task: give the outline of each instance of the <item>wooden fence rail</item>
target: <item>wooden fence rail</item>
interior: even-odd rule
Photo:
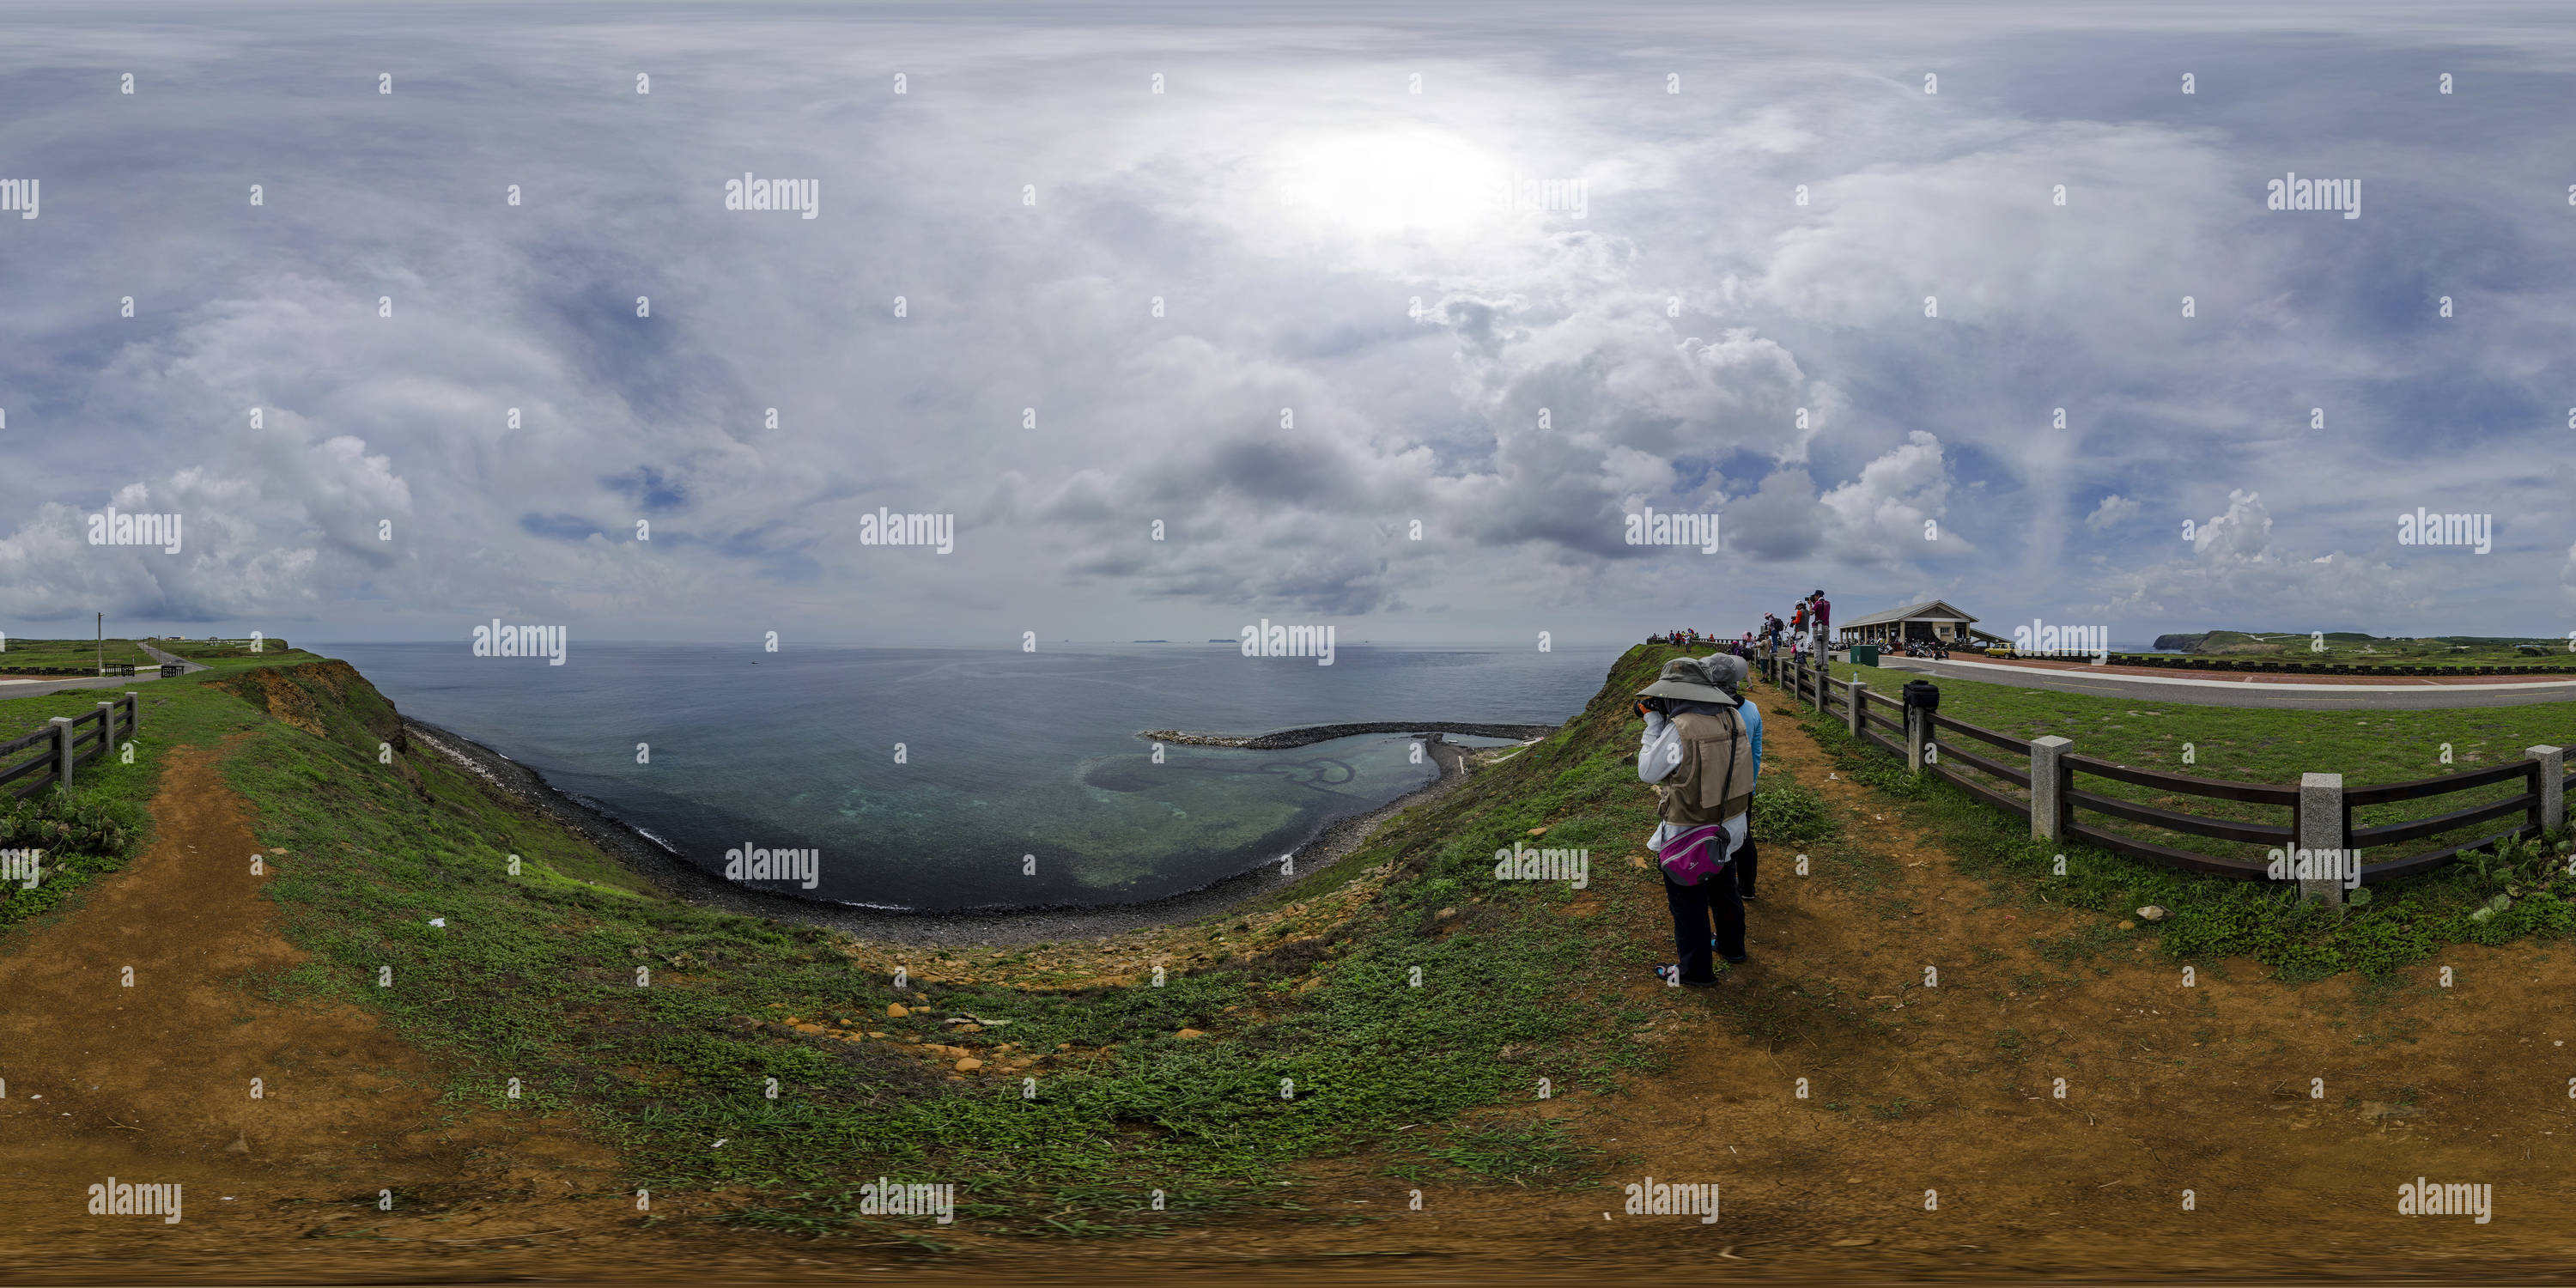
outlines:
[[[1916,773],[1935,775],[1991,807],[2029,820],[2035,840],[2077,840],[2158,865],[2231,877],[2264,879],[2267,860],[2183,849],[2111,830],[2097,819],[2123,820],[2155,829],[2290,852],[2302,849],[2352,853],[2411,844],[2502,819],[2514,825],[2439,849],[2361,865],[2360,880],[2367,884],[2431,870],[2470,852],[2566,826],[2566,791],[2572,783],[2561,747],[2531,747],[2521,762],[2407,782],[2344,788],[2339,775],[2307,775],[2299,786],[2277,786],[2198,777],[2133,767],[2075,753],[2067,738],[2020,739],[1907,705],[1853,680],[1836,681],[1813,661],[1779,655],[1757,658],[1756,670],[1798,704],[1840,719],[1855,738],[1907,760]],[[2265,822],[2173,810],[2079,787],[2079,776],[2110,780],[2164,793],[2287,810],[2285,822]],[[2520,784],[2517,794],[2419,818],[2361,827],[2352,824],[2353,809],[2442,797],[2504,784]],[[1965,743],[1983,743],[2021,763],[1969,749]],[[2308,817],[2306,799],[2327,802],[2322,815]],[[2307,889],[2322,895],[2324,882]]]
[[[117,700],[99,702],[94,710],[72,717],[54,717],[47,727],[0,745],[0,786],[23,800],[54,784],[70,787],[77,766],[112,752],[118,742],[134,736],[139,727],[139,697],[130,690]],[[9,759],[31,748],[37,749],[37,754],[13,765]]]

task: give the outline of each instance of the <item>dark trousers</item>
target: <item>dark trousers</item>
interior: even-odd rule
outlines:
[[[1667,873],[1663,880],[1674,925],[1679,973],[1685,983],[1707,983],[1715,979],[1711,942],[1713,917],[1716,953],[1734,962],[1746,957],[1746,920],[1737,873],[1722,869],[1693,886],[1678,886]]]
[[[1728,866],[1734,871],[1736,887],[1743,898],[1755,897],[1755,885],[1757,856],[1755,840],[1748,831],[1748,835]]]

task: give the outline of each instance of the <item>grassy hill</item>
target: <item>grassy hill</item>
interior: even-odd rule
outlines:
[[[2357,632],[2324,632],[2322,650],[2311,632],[2253,632],[2217,630],[2158,635],[2154,647],[2205,657],[2268,657],[2286,661],[2388,665],[2497,665],[2576,662],[2565,638],[2452,636],[2423,638],[2379,637]]]
[[[66,854],[70,878],[0,900],[0,924],[60,912],[85,873],[109,870],[145,836],[157,761],[176,743],[222,749],[224,777],[249,803],[288,936],[312,956],[301,968],[237,981],[262,995],[363,1005],[448,1070],[447,1100],[497,1113],[574,1112],[617,1145],[632,1187],[712,1197],[712,1218],[757,1228],[935,1242],[956,1232],[859,1216],[855,1190],[868,1177],[952,1181],[979,1238],[1144,1235],[1253,1210],[1304,1220],[1303,1196],[1328,1179],[1516,1187],[1591,1185],[1614,1166],[1621,1098],[1662,1059],[1639,1035],[1682,1014],[1714,1014],[1755,1043],[1787,1040],[1797,1024],[1855,1024],[1786,957],[1772,992],[1701,994],[1652,986],[1644,968],[1667,957],[1660,887],[1641,850],[1653,808],[1630,763],[1638,730],[1628,699],[1677,650],[1643,645],[1622,656],[1586,709],[1542,743],[1493,753],[1456,791],[1401,812],[1347,858],[1271,895],[1186,927],[1032,949],[904,948],[684,904],[405,734],[393,706],[346,664],[287,656],[150,684],[138,763],[102,766],[75,794],[0,819],[0,844],[43,833]],[[2067,875],[1951,788],[1912,783],[1885,757],[1807,722],[1843,775],[1939,825],[1960,867],[1989,881],[1993,908],[2087,909],[2068,961],[2126,937],[2192,961],[2237,954],[2303,974],[2396,969],[2451,941],[2567,934],[2576,921],[2554,891],[2535,889],[2507,916],[2469,921],[2482,873],[2420,878],[2421,897],[2391,897],[2337,919],[2283,903],[2279,891],[2149,870],[2108,855],[2077,851]],[[1767,846],[1816,854],[1815,882],[1891,919],[1910,916],[1899,870],[1859,809],[1829,811],[1811,786],[1775,769],[1756,801],[1755,833]],[[1590,886],[1494,879],[1493,852],[1521,841],[1590,851]],[[74,694],[0,702],[0,735],[81,707]],[[2150,899],[2175,909],[2171,922],[2141,931],[2114,921]],[[1800,720],[1768,693],[1773,720]]]
[[[0,654],[0,675],[96,675],[101,657],[111,663],[153,664],[153,660],[132,640],[117,638],[102,642],[95,639],[58,640],[9,638]]]
[[[641,1188],[726,1194],[732,1221],[803,1231],[853,1227],[858,1184],[876,1174],[955,1177],[979,1228],[1052,1233],[1145,1229],[1248,1205],[1287,1204],[1301,1167],[1370,1152],[1369,1167],[1391,1175],[1573,1180],[1585,1170],[1559,1122],[1459,1118],[1470,1111],[1539,1105],[1565,1111],[1610,1093],[1649,1060],[1629,1032],[1651,1009],[1617,1000],[1642,980],[1644,958],[1572,931],[1567,910],[1584,896],[1557,884],[1493,881],[1493,851],[1552,823],[1549,844],[1589,845],[1604,859],[1632,851],[1653,820],[1623,758],[1624,703],[1602,699],[1565,731],[1393,824],[1330,871],[1201,925],[1163,974],[1066,987],[1052,949],[914,956],[905,986],[864,962],[882,951],[819,929],[700,910],[649,887],[590,846],[403,735],[393,708],[347,665],[316,660],[154,682],[145,738],[231,737],[224,772],[255,808],[290,937],[316,955],[306,967],[255,988],[366,1005],[457,1070],[450,1095],[499,1108],[579,1109],[622,1145]],[[149,771],[133,767],[88,785],[98,807],[129,811],[149,796]],[[39,699],[0,704],[0,727],[32,723],[53,712]],[[1309,915],[1356,880],[1362,899],[1329,924]],[[1654,667],[1632,655],[1619,683],[1633,689]]]

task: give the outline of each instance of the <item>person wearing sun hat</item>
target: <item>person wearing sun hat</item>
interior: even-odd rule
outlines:
[[[1657,853],[1675,929],[1677,962],[1655,968],[1657,977],[1673,984],[1704,986],[1716,983],[1712,952],[1732,964],[1746,961],[1743,893],[1729,861],[1748,839],[1748,813],[1759,767],[1760,710],[1737,693],[1750,668],[1743,659],[1717,654],[1667,660],[1654,683],[1639,691],[1636,709],[1646,722],[1637,763],[1640,781],[1656,786],[1660,823],[1647,842]]]

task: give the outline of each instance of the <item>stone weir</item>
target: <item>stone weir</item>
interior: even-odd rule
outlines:
[[[1562,725],[1453,722],[1367,722],[1310,726],[1255,735],[1234,735],[1168,730],[1140,732],[1139,738],[1165,743],[1267,750],[1292,748],[1353,735],[1380,733],[1415,733],[1454,734],[1513,739],[1539,739],[1559,731]]]

